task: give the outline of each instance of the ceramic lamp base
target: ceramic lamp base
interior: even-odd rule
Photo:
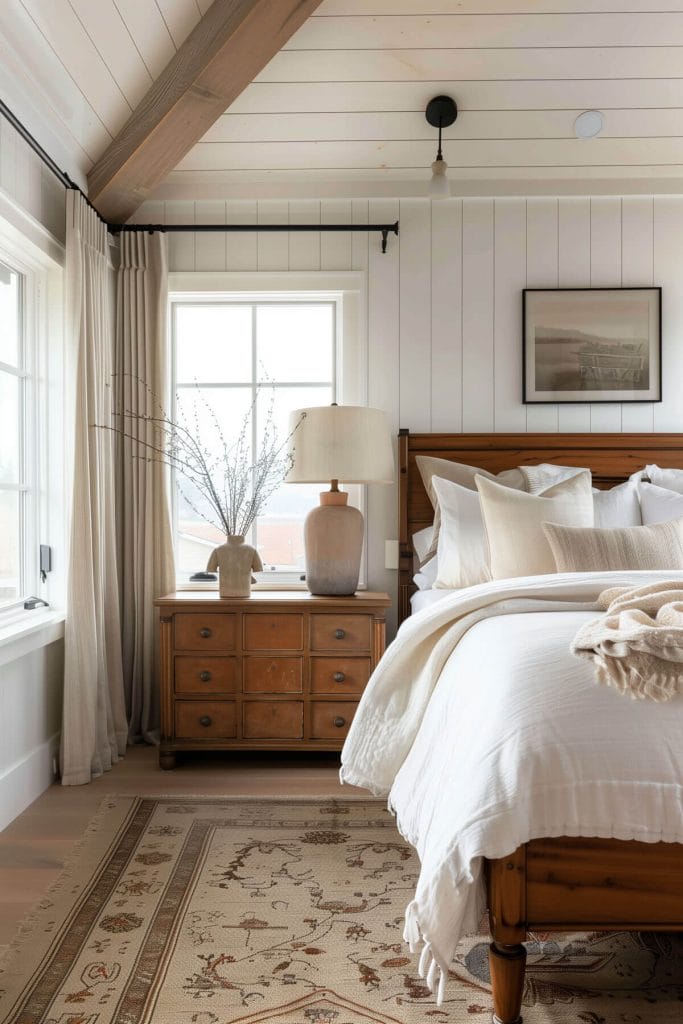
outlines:
[[[306,581],[308,589],[312,594],[323,596],[348,596],[354,594],[358,586],[364,527],[362,515],[358,509],[347,504],[348,494],[338,491],[330,491],[320,494],[321,505],[310,511],[305,521],[304,530],[306,561]]]

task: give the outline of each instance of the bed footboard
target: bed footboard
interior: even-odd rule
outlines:
[[[683,845],[672,843],[656,843],[577,837],[535,839],[505,857],[486,862],[487,891],[492,942],[489,957],[496,1024],[519,1024],[523,992],[526,955],[523,944],[530,930],[570,932],[577,931],[683,931]]]

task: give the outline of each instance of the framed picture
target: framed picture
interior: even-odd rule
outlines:
[[[640,402],[658,402],[662,400],[661,375],[661,287],[646,288],[546,289],[525,289],[523,294],[523,403]]]

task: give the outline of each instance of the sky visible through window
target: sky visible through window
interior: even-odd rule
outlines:
[[[236,438],[250,409],[249,443],[252,454],[270,414],[280,441],[287,438],[289,414],[295,408],[329,404],[335,400],[335,303],[328,301],[301,301],[215,302],[175,303],[174,344],[177,411],[197,430],[207,447],[220,444],[216,422],[229,445]],[[310,508],[317,504],[321,485],[282,485],[272,496],[248,539],[258,548],[266,570],[304,570],[303,521]],[[225,537],[201,516],[204,507],[200,497],[180,476],[175,479],[176,525],[176,571],[181,579],[205,568],[211,549]]]

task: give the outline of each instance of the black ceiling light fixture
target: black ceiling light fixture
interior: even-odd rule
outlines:
[[[426,108],[425,114],[427,122],[434,127],[438,127],[438,149],[436,159],[431,165],[432,173],[429,189],[429,193],[432,198],[444,198],[450,196],[450,184],[446,173],[448,165],[443,158],[442,151],[442,129],[447,127],[454,123],[457,117],[457,106],[454,100],[446,95],[439,95],[430,100]]]

